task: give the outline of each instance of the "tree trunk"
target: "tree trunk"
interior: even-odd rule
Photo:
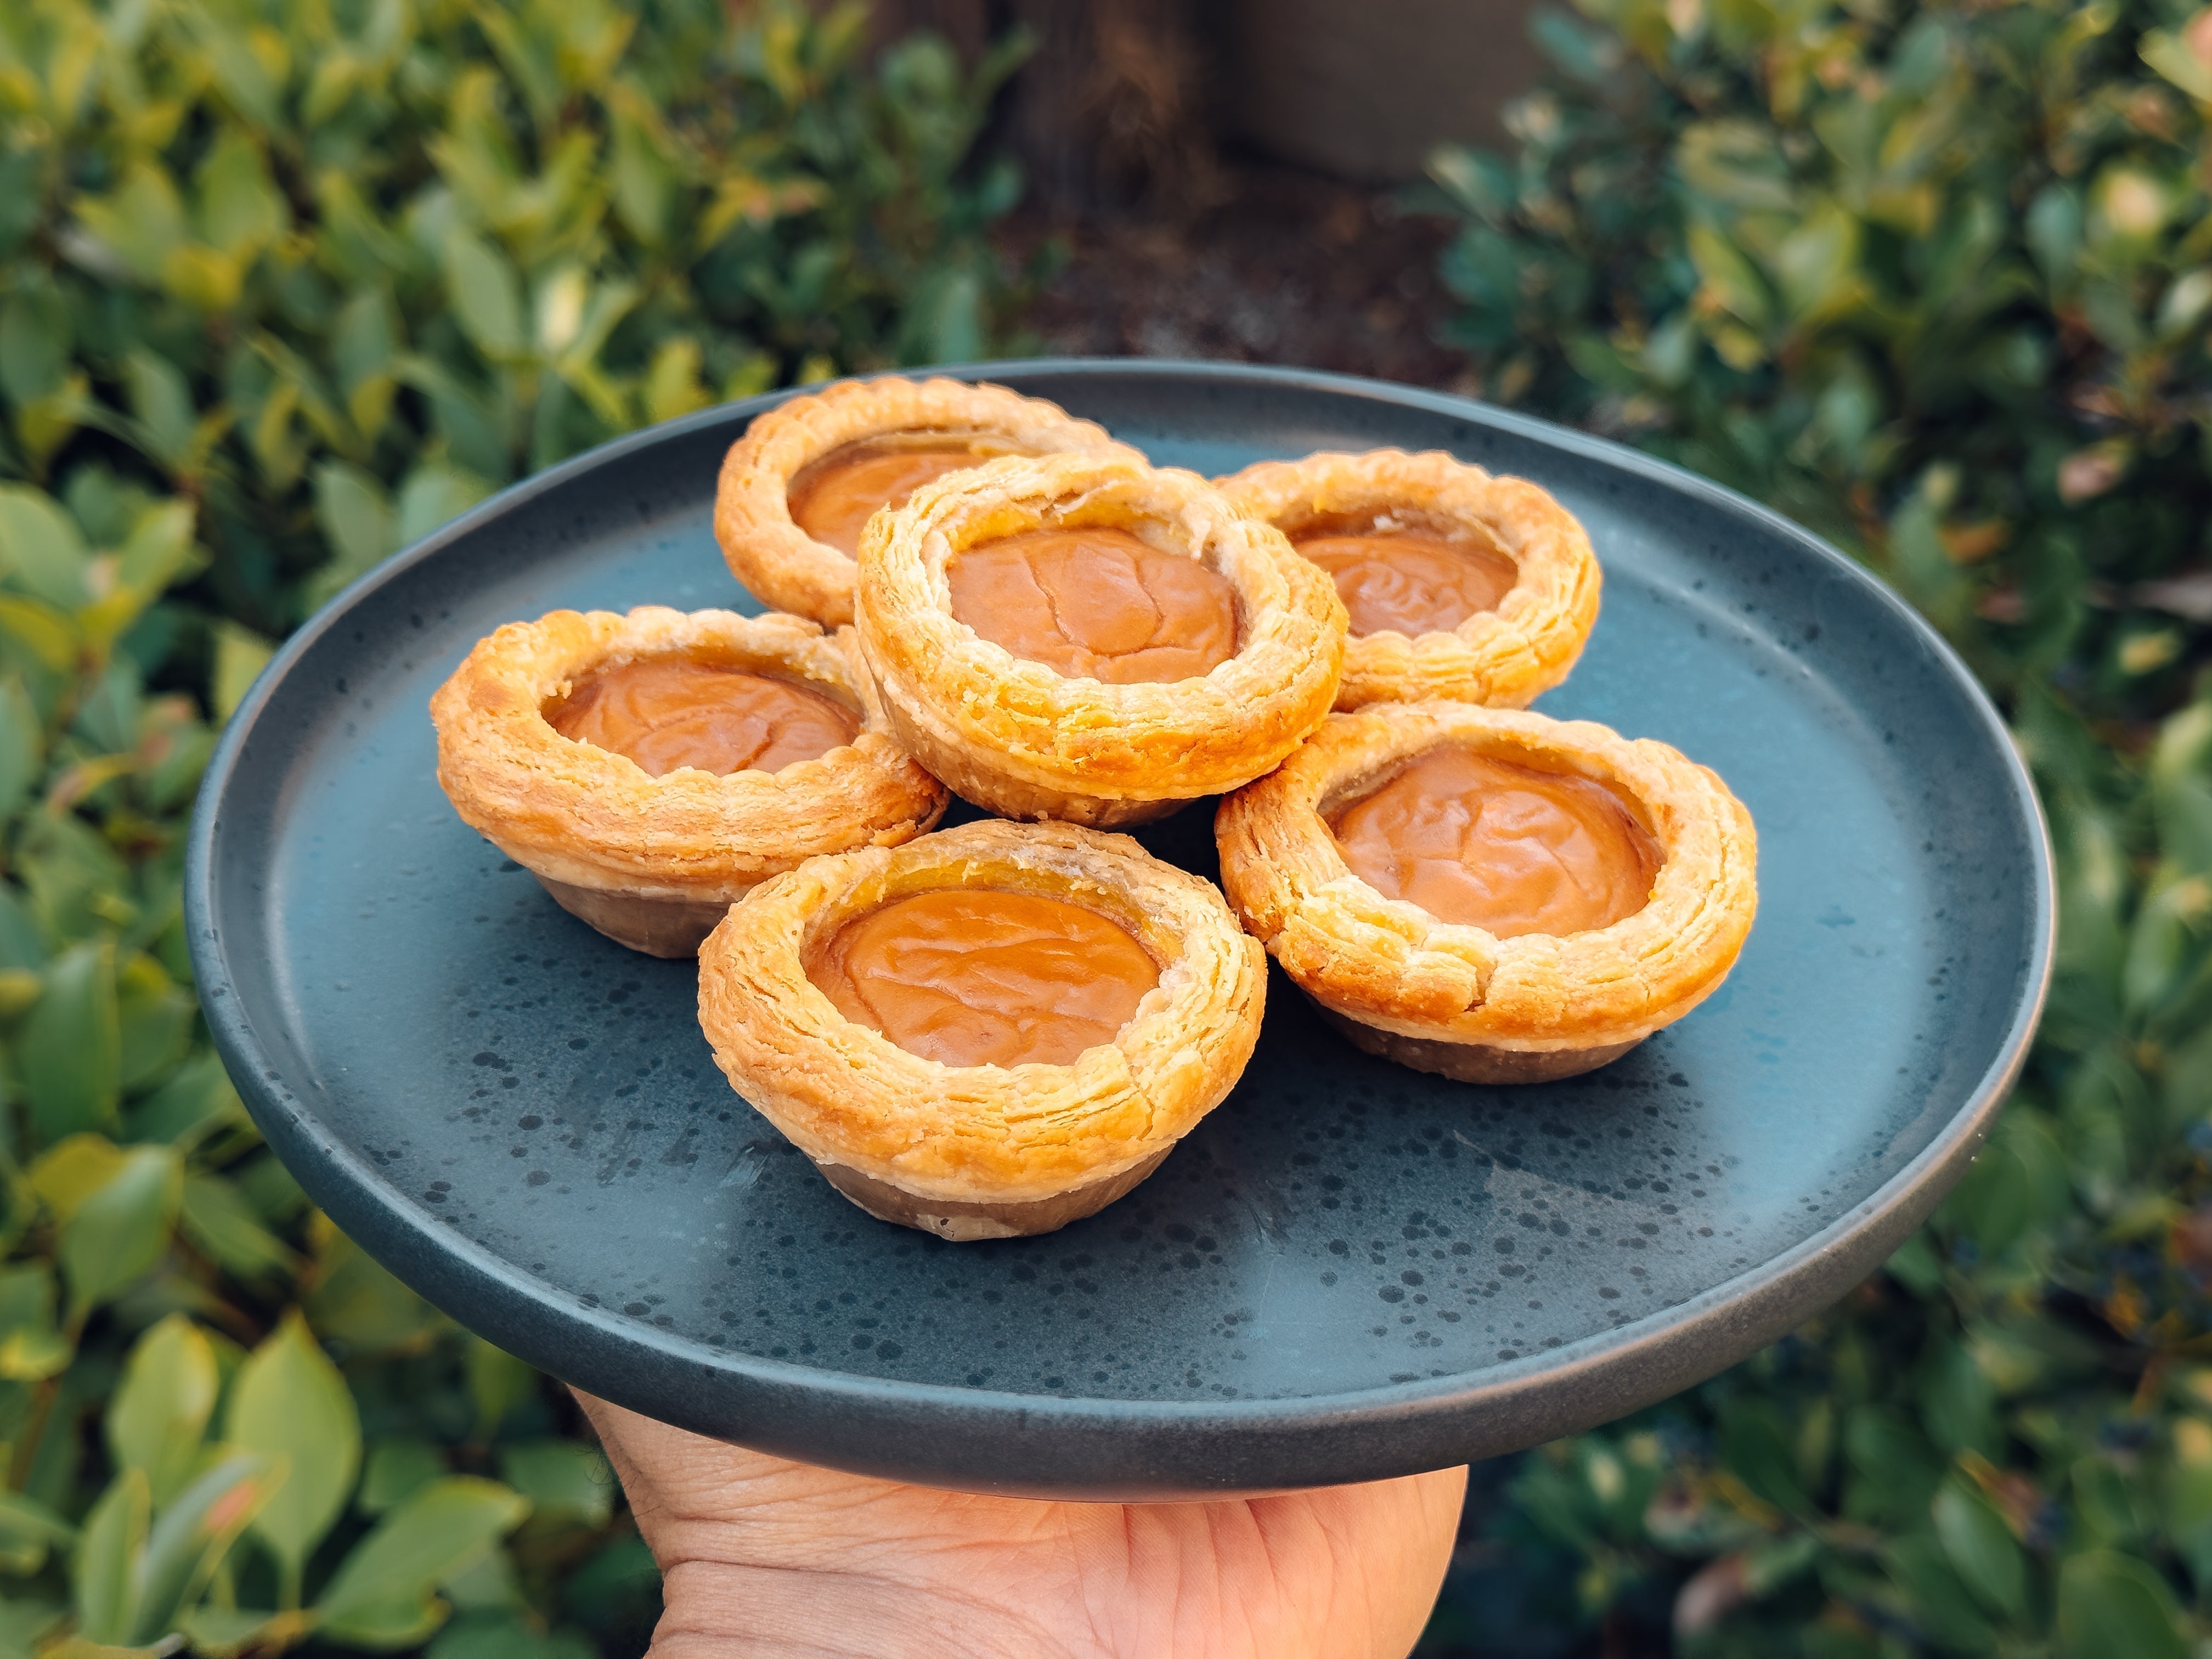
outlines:
[[[1139,209],[1174,217],[1209,206],[1219,195],[1213,108],[1207,97],[1209,25],[1217,6],[1181,0],[878,0],[875,18],[882,39],[921,26],[936,29],[968,56],[1017,26],[1028,31],[1034,52],[1009,88],[1003,118],[1006,137],[1029,171],[1032,200],[1057,218]]]

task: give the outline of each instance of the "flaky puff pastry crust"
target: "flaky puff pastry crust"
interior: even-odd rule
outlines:
[[[959,1241],[1049,1231],[1102,1207],[1139,1181],[1237,1083],[1256,1043],[1264,1000],[1265,957],[1210,884],[1153,858],[1132,839],[1066,825],[981,821],[903,845],[817,859],[759,888],[731,911],[700,950],[699,1017],[717,1061],[735,1089],[802,1149],[842,1192],[872,1213]],[[848,1021],[809,976],[808,965],[847,923],[900,899],[944,889],[994,890],[1054,898],[1094,909],[1131,932],[1159,967],[1160,978],[1112,1042],[1087,1049],[1071,1065],[954,1067],[911,1054],[870,1027]]]
[[[1582,525],[1547,492],[1524,479],[1495,476],[1441,452],[1381,450],[1358,454],[1321,452],[1295,462],[1262,461],[1218,482],[1232,503],[1267,520],[1293,539],[1316,524],[1402,513],[1410,525],[1433,528],[1512,562],[1518,576],[1495,610],[1470,616],[1455,629],[1419,635],[1385,631],[1350,639],[1336,708],[1346,711],[1379,702],[1455,701],[1518,709],[1565,679],[1583,648],[1600,611],[1601,570]]]
[[[1247,925],[1299,985],[1364,1048],[1408,1065],[1479,1082],[1536,1081],[1590,1069],[1685,1015],[1719,985],[1736,959],[1756,914],[1756,836],[1749,813],[1714,773],[1656,740],[1626,740],[1602,725],[1454,703],[1376,704],[1330,719],[1279,770],[1224,801],[1215,820],[1224,886]],[[1534,934],[1503,939],[1480,927],[1444,922],[1409,902],[1387,898],[1349,870],[1327,819],[1387,781],[1406,762],[1447,742],[1510,764],[1588,777],[1608,787],[1657,845],[1662,858],[1645,906],[1607,927],[1564,936]]]
[[[1062,456],[998,461],[924,485],[901,511],[872,519],[862,540],[857,623],[863,649],[899,742],[960,795],[1003,816],[1118,827],[1162,817],[1191,799],[1230,790],[1273,769],[1326,715],[1334,698],[1348,624],[1331,578],[1293,552],[1280,533],[1237,510],[1197,474],[1105,457]],[[1173,682],[1112,684],[1062,675],[981,637],[952,614],[946,567],[963,549],[1035,529],[1120,527],[1161,550],[1201,561],[1227,580],[1237,593],[1237,653],[1205,675]]]
[[[1000,454],[1098,453],[1143,459],[1095,423],[1076,418],[1047,400],[1023,396],[1004,387],[938,377],[921,381],[887,377],[835,384],[820,392],[795,398],[757,416],[727,453],[718,481],[714,529],[731,571],[748,590],[775,608],[837,626],[853,622],[856,562],[839,549],[817,541],[793,522],[788,505],[792,482],[805,467],[848,445],[893,434],[927,433],[975,440],[982,460]]]
[[[804,618],[648,606],[622,613],[559,611],[501,628],[479,642],[430,702],[439,739],[438,779],[464,820],[540,878],[563,905],[623,943],[663,956],[690,955],[728,905],[760,882],[817,854],[872,845],[895,846],[931,829],[948,805],[947,792],[891,739],[848,629],[832,637]],[[792,681],[858,714],[862,728],[850,744],[777,770],[720,775],[685,767],[655,778],[629,757],[562,736],[543,714],[592,671],[657,656],[679,656]]]

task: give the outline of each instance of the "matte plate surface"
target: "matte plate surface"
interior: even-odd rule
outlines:
[[[1750,807],[1760,832],[1760,916],[1734,977],[1693,1015],[1595,1075],[1520,1091],[1459,1085],[1365,1058],[1324,1027],[1277,974],[1258,1055],[1237,1090],[1132,1197],[1048,1237],[959,1246],[872,1220],[844,1201],[720,1078],[696,1023],[694,967],[635,956],[586,928],[455,817],[435,782],[428,697],[482,634],[557,607],[755,607],[726,572],[708,526],[718,460],[764,398],[626,439],[508,491],[368,577],[295,636],[228,726],[198,811],[188,901],[203,995],[220,1048],[269,1139],[312,1195],[380,1261],[461,1321],[544,1369],[642,1412],[738,1442],[850,1468],[969,1488],[1074,1497],[1211,1495],[1391,1475],[1517,1449],[1616,1416],[1725,1367],[1843,1291],[1894,1247],[1965,1168],[2022,1055],[2047,976],[2052,910],[2047,847],[2032,793],[1993,712],[1938,639],[1878,585],[1815,538],[1729,493],[1621,448],[1448,397],[1313,374],[1156,363],[1025,362],[976,371],[1101,422],[1157,459],[1212,473],[1321,448],[1436,448],[1544,483],[1586,523],[1607,573],[1602,619],[1574,677],[1539,707],[1667,741],[1718,770]],[[1210,810],[1200,805],[1144,834],[1155,852],[1212,875]]]

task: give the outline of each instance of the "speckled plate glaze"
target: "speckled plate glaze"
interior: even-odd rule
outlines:
[[[1513,1450],[1615,1417],[1722,1370],[1841,1293],[1896,1246],[1966,1167],[2024,1054],[2048,974],[2053,909],[2048,848],[2033,796],[1994,712],[1938,638],[1879,585],[1815,538],[1725,490],[1620,447],[1450,397],[1310,373],[1145,362],[1033,362],[972,370],[1099,421],[1158,459],[1210,473],[1321,448],[1438,447],[1551,488],[1586,522],[1607,572],[1603,618],[1574,677],[1540,706],[1667,741],[1720,770],[1758,818],[1762,908],[1735,976],[1697,1012],[1606,1070],[1548,1087],[1486,1090],[1412,1073],[1358,1054],[1275,978],[1260,1052],[1239,1087],[1145,1186],[1097,1217],[1044,1238],[957,1246],[870,1219],[836,1195],[721,1079],[696,1024],[694,969],[633,955],[582,927],[455,817],[436,785],[427,699],[481,634],[556,607],[753,606],[726,573],[708,528],[716,464],[764,398],[629,437],[507,491],[368,575],[293,637],[227,728],[196,815],[187,893],[194,953],[214,1036],[267,1138],[316,1200],[380,1260],[458,1319],[550,1372],[643,1412],[726,1439],[851,1469],[970,1489],[1068,1498],[1208,1496],[1383,1477]],[[1212,874],[1208,811],[1200,806],[1145,833],[1161,855]]]

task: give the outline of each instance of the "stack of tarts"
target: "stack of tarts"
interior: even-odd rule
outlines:
[[[1717,775],[1662,744],[1523,710],[1570,672],[1597,617],[1600,570],[1581,526],[1541,489],[1437,454],[1321,454],[1214,480],[1153,466],[1095,425],[1000,387],[884,378],[795,398],[755,420],[722,466],[714,528],[732,574],[787,614],[556,612],[483,640],[433,700],[441,782],[464,819],[537,875],[560,905],[632,949],[698,959],[700,1021],[731,1084],[871,1214],[958,1241],[1046,1232],[1097,1210],[1139,1183],[1237,1081],[1258,1040],[1268,956],[1364,1051],[1481,1085],[1544,1081],[1601,1066],[1693,1008],[1732,968],[1756,908],[1751,819]],[[1218,795],[1219,889],[1112,833]],[[933,834],[953,793],[994,817]]]

